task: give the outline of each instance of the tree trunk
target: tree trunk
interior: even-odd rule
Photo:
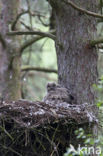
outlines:
[[[20,86],[21,88],[20,81],[20,62],[19,45],[19,40],[21,39],[15,36],[11,37],[8,37],[6,33],[11,29],[11,25],[14,20],[15,20],[17,15],[18,15],[19,11],[20,0],[0,0],[0,32],[4,38],[6,43],[6,45],[2,46],[4,45],[0,44],[0,93],[4,100],[15,100],[20,99],[21,95],[21,91]],[[19,29],[18,28],[18,26],[16,26],[15,30]]]
[[[84,104],[82,103],[94,104],[96,96],[93,90],[93,86],[97,81],[98,74],[97,69],[97,64],[98,56],[95,47],[90,47],[89,44],[89,40],[91,40],[95,39],[96,35],[96,20],[94,17],[88,16],[76,10],[62,1],[58,0],[50,0],[50,3],[55,14],[56,28],[56,33],[57,38],[56,45],[57,58],[58,68],[58,82],[63,86],[68,88],[73,96],[74,96],[75,100],[74,99],[75,104]],[[94,12],[97,12],[97,0],[85,0],[87,1],[81,0],[71,0],[80,7],[81,5],[81,7]],[[82,126],[87,134],[90,133],[97,135],[97,125],[95,124],[87,127],[85,123]],[[83,145],[83,141],[78,142],[77,138],[75,138],[76,141],[74,142],[74,138],[71,136],[74,136],[74,129],[70,135],[71,137],[71,142],[76,148],[79,144]],[[94,109],[93,113],[97,112],[96,107],[92,108]]]
[[[85,102],[89,103],[94,104],[95,99],[95,95],[93,91],[92,85],[96,83],[97,79],[97,55],[96,48],[94,47],[89,47],[88,45],[88,41],[95,38],[96,36],[96,18],[92,17],[86,15],[81,12],[79,12],[70,6],[64,3],[59,0],[55,1],[56,0],[51,0],[50,2],[55,13],[56,22],[57,34],[57,38],[56,49],[57,53],[58,71],[58,80],[61,85],[66,87],[71,91],[72,95],[74,95],[77,104],[81,104]],[[81,7],[91,11],[96,12],[97,10],[96,0],[85,0],[87,1],[81,0],[73,0],[71,1]]]

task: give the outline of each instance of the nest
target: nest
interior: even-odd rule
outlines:
[[[19,101],[5,102],[6,101],[1,102],[0,109],[0,124],[0,155],[11,156],[17,155],[21,156],[25,155],[26,156],[32,155],[30,156],[39,155],[43,156],[54,155],[63,155],[66,149],[69,145],[75,138],[76,137],[74,133],[74,131],[80,127],[86,127],[91,124],[95,124],[99,123],[92,111],[92,106],[86,105],[88,104],[78,105],[71,105],[67,103],[61,103],[58,105],[52,106],[43,102],[38,101],[34,102],[32,102],[25,100],[17,100]]]

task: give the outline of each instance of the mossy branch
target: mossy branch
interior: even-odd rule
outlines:
[[[99,38],[101,39],[93,40],[92,40],[89,42],[90,46],[94,47],[95,45],[103,43],[103,38]]]
[[[37,35],[50,38],[54,40],[56,39],[56,36],[51,33],[47,32],[35,31],[10,31],[12,32],[8,32],[7,35],[11,36],[18,35]]]
[[[39,72],[52,73],[56,73],[57,75],[57,70],[53,69],[42,68],[38,67],[28,66],[23,66],[21,69],[22,73],[24,71],[35,71]]]

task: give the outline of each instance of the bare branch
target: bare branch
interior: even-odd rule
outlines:
[[[0,42],[2,43],[3,47],[6,47],[6,42],[2,34],[0,32]]]
[[[47,24],[42,20],[41,16],[38,16],[38,17],[40,21],[43,26],[47,27],[51,24]]]
[[[63,2],[69,5],[78,11],[83,12],[83,13],[88,15],[91,16],[98,18],[103,18],[103,15],[101,15],[97,13],[89,11],[86,10],[86,9],[79,7],[75,4],[69,0],[63,0]]]
[[[41,36],[36,36],[38,37],[35,37],[24,42],[24,43],[20,48],[20,53],[22,54],[23,51],[28,47],[34,43],[40,40],[41,39],[45,38]]]
[[[46,17],[41,14],[37,12],[36,11],[32,12],[29,10],[24,10],[19,14],[18,14],[16,18],[13,22],[11,26],[11,30],[15,30],[15,27],[18,21],[22,15],[30,13],[29,14],[32,16],[39,16]]]
[[[31,27],[32,29],[33,25],[32,20],[31,9],[30,2],[31,1],[27,0],[26,1],[28,8],[29,13],[28,11],[29,17],[29,19]]]
[[[41,36],[50,38],[54,40],[56,39],[56,36],[48,32],[32,31],[10,31],[12,32],[8,32],[7,35],[11,36],[18,35],[40,35]]]
[[[20,21],[20,22],[24,27],[30,31],[33,31],[33,29],[29,26],[24,23],[25,22]]]
[[[34,43],[40,40],[41,39],[42,39],[47,36],[38,36],[33,38],[32,38],[26,41],[21,45],[20,50],[21,55],[23,51],[25,49]],[[56,32],[54,31],[56,30],[54,30],[50,31],[51,34]]]
[[[15,30],[15,27],[17,23],[21,16],[29,12],[28,11],[27,9],[26,11],[24,11],[17,15],[16,19],[14,21],[11,26],[11,30]]]
[[[31,70],[35,71],[49,73],[56,73],[57,75],[57,70],[53,69],[42,68],[38,67],[27,66],[23,66],[21,69],[22,73],[24,71],[33,71]]]

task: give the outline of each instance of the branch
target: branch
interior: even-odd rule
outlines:
[[[27,9],[26,11],[24,11],[17,15],[16,19],[14,20],[11,26],[11,30],[15,30],[15,27],[20,17],[25,14],[29,12],[28,11]]]
[[[33,70],[39,72],[52,73],[56,73],[57,75],[57,70],[53,69],[42,68],[38,67],[24,66],[21,68],[22,73],[24,71],[29,71]]]
[[[3,47],[6,47],[6,42],[2,34],[0,32],[0,42],[2,43]]]
[[[36,36],[38,37],[35,37],[24,42],[24,44],[22,44],[21,48],[20,46],[20,53],[22,54],[23,51],[28,47],[39,40],[45,38],[41,36]]]
[[[17,15],[16,19],[14,20],[11,26],[11,30],[15,30],[15,27],[17,23],[21,16],[28,13],[32,16],[39,16],[46,17],[44,16],[39,13],[35,11],[34,13],[28,10],[24,10],[24,11]]]
[[[50,38],[54,40],[56,39],[56,36],[52,34],[47,32],[33,31],[10,31],[12,32],[8,32],[7,35],[11,36],[18,35],[40,35],[41,36]]]
[[[102,38],[95,40],[91,40],[90,42],[90,46],[92,46],[92,47],[98,44],[103,43],[103,38]]]
[[[20,21],[20,22],[24,27],[30,31],[33,31],[33,29],[29,26],[24,23],[25,22]]]
[[[78,11],[83,12],[83,13],[88,15],[91,16],[98,18],[103,18],[103,15],[101,15],[99,14],[94,12],[88,11],[87,10],[80,7],[79,7],[75,4],[69,0],[63,0],[64,2],[65,3],[69,5]]]
[[[40,21],[43,26],[47,27],[51,24],[47,24],[42,20],[41,16],[38,16],[38,17]]]

